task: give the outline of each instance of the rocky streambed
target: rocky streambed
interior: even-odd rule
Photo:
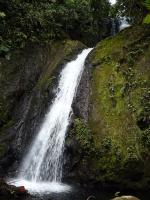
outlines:
[[[106,189],[98,187],[85,187],[77,185],[71,185],[71,190],[67,192],[58,193],[42,194],[38,193],[34,194],[29,194],[28,191],[24,190],[26,188],[20,187],[11,186],[1,181],[0,184],[0,194],[1,200],[149,200],[150,192],[146,191],[142,191],[124,190],[117,191],[117,188],[108,188]]]

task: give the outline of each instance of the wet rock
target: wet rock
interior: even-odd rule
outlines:
[[[96,197],[92,195],[88,197],[87,200],[96,200]]]
[[[117,197],[111,200],[141,200],[133,196],[120,196],[122,197]]]
[[[12,198],[10,197],[15,197],[25,195],[27,194],[27,191],[24,186],[16,187],[17,186],[7,184],[2,178],[0,181],[0,196],[5,196],[6,198],[8,197]]]
[[[85,120],[86,122],[88,121],[89,105],[91,89],[91,64],[89,62],[88,57],[85,64],[85,68],[82,75],[81,80],[79,84],[77,92],[76,97],[73,104],[73,112],[76,118],[81,118]]]

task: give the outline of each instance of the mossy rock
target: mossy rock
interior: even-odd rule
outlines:
[[[93,138],[94,148],[96,153],[91,155],[91,158],[88,163],[88,167],[95,181],[105,183],[117,183],[126,187],[141,188],[149,187],[148,182],[150,179],[147,164],[150,157],[149,149],[150,107],[150,43],[150,26],[137,26],[128,28],[122,31],[114,37],[111,37],[100,42],[96,47],[90,56],[90,61],[93,66],[91,81],[91,94],[90,99],[91,105],[89,117],[89,126]]]

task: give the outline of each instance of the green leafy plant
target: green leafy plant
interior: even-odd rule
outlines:
[[[39,1],[35,0],[33,1],[17,0],[0,0],[0,28],[1,42],[0,46],[1,49],[0,54],[4,54],[8,49],[5,48],[9,46],[9,50],[24,47],[27,43],[32,42],[49,42],[50,40],[70,38],[74,39],[78,39],[84,42],[98,40],[100,32],[102,28],[102,24],[103,19],[109,15],[109,10],[110,6],[107,0],[62,0],[64,1],[56,0],[43,0]]]
[[[148,14],[144,19],[144,23],[146,24],[150,24],[150,14]]]
[[[145,5],[145,1],[143,0],[125,0],[127,1],[121,0],[117,0],[117,2],[115,6],[115,9],[114,10],[116,11],[117,15],[121,16],[126,17],[131,24],[141,24],[143,21],[143,17],[144,19],[145,15],[147,9]],[[147,2],[150,0],[146,1]]]
[[[149,14],[148,13],[146,17],[145,17],[143,22],[146,24],[150,24],[150,13]],[[146,0],[144,3],[144,4],[149,11],[150,12],[150,0]]]
[[[92,145],[91,146],[92,142],[92,139],[89,128],[88,127],[85,122],[81,119],[77,118],[76,120],[75,118],[74,125],[74,130],[78,140],[81,145],[85,150],[90,149]]]
[[[146,147],[150,149],[150,128],[148,129],[144,131],[143,130],[142,139],[142,144]]]

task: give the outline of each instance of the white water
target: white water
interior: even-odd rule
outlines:
[[[16,179],[14,180],[9,180],[8,183],[11,184],[12,184],[16,186],[24,186],[27,191],[31,194],[36,194],[34,195],[39,194],[37,195],[41,194],[45,194],[44,195],[52,193],[58,193],[69,192],[71,189],[72,188],[68,185],[62,183],[56,182],[38,182],[28,181],[24,179]]]
[[[87,56],[92,49],[86,49],[73,61],[69,62],[64,68],[61,73],[58,87],[56,96],[47,114],[39,132],[22,164],[20,171],[19,178],[15,182],[16,186],[23,185],[31,192],[53,192],[51,191],[58,192],[69,190],[69,187],[61,184],[62,175],[64,143],[65,141],[65,135],[69,124],[70,116],[72,108],[71,107],[77,88],[79,84],[84,67],[84,63]]]
[[[121,18],[120,19],[120,25],[119,29],[120,31],[128,27],[130,27],[130,25],[125,17]]]
[[[109,0],[109,1],[113,6],[116,2],[116,0]]]

